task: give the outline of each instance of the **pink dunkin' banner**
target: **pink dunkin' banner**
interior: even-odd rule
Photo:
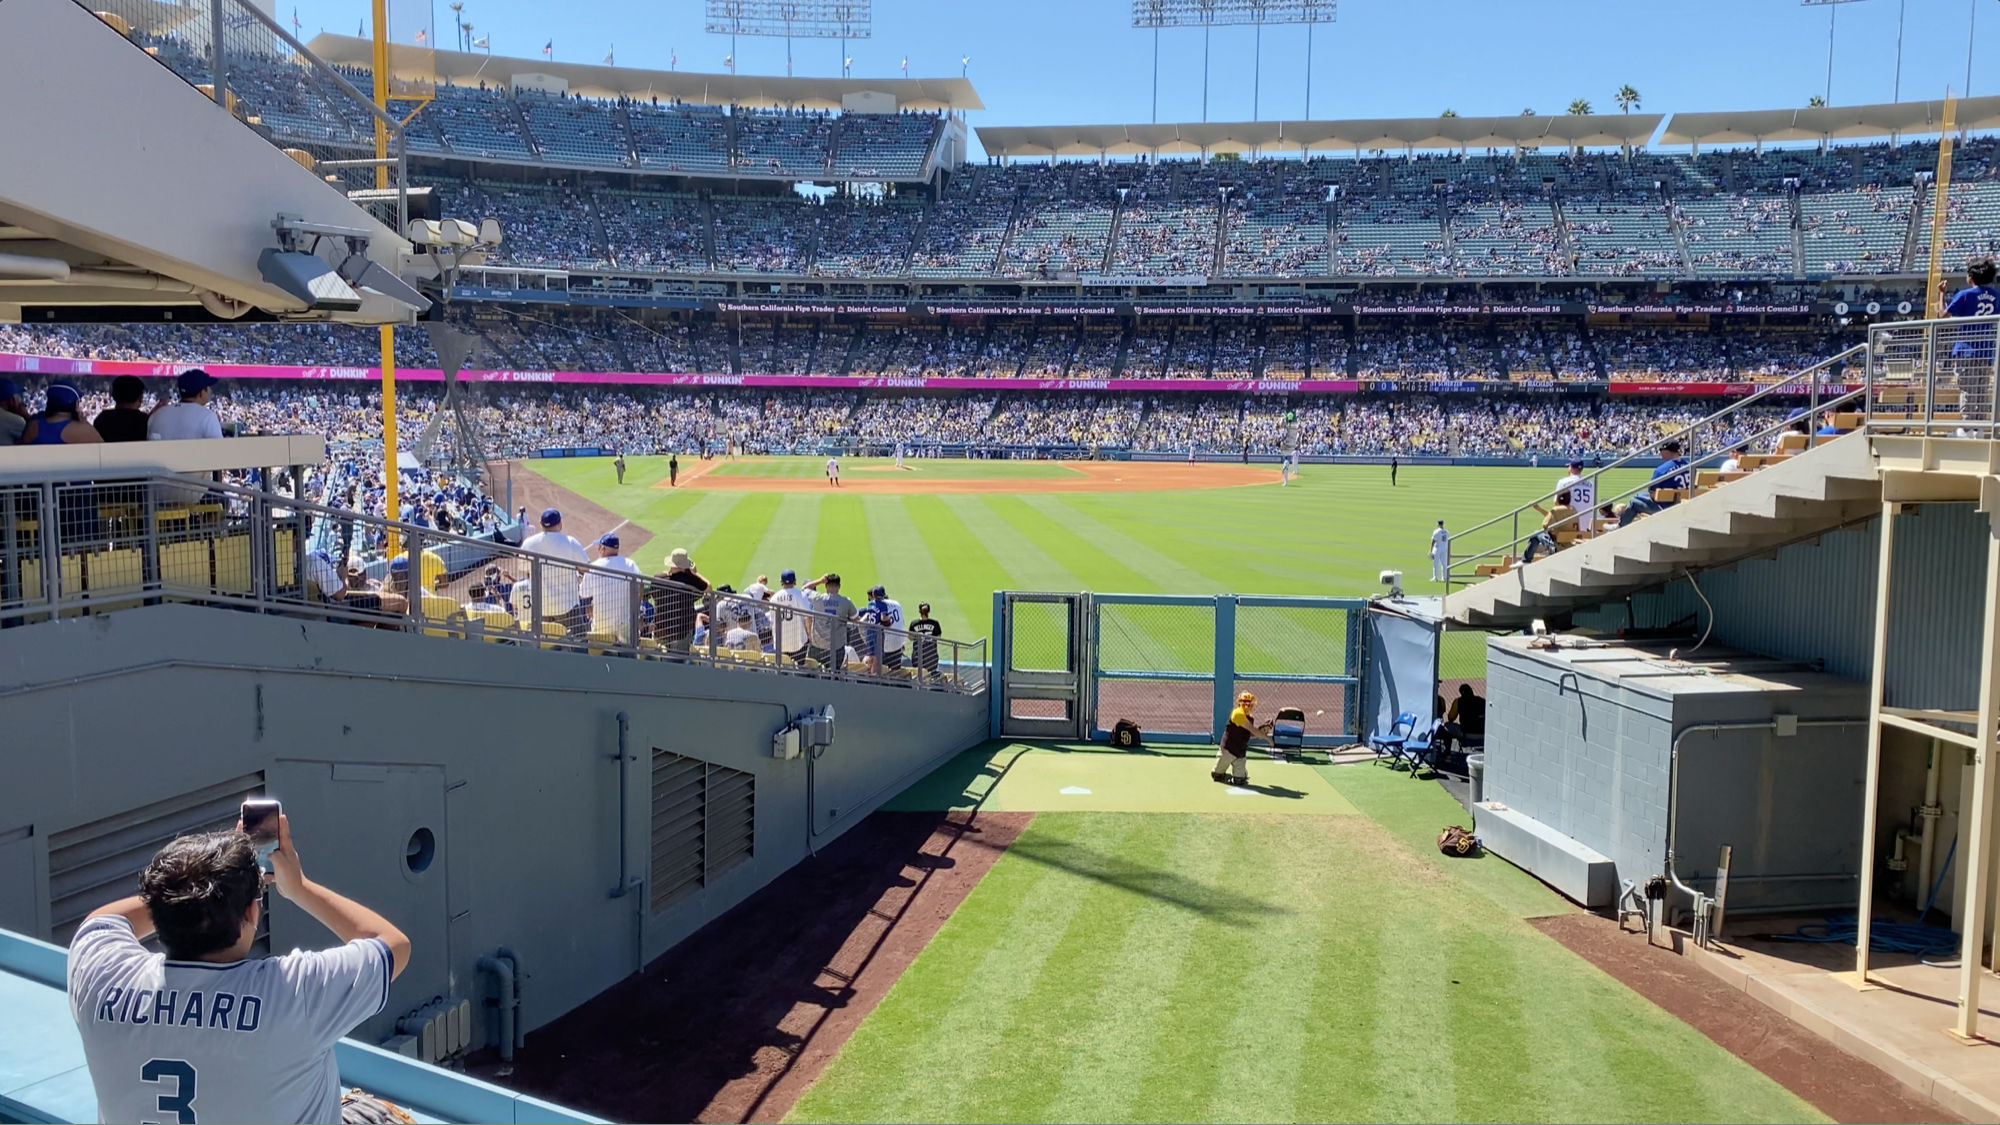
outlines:
[[[1192,391],[1259,393],[1338,393],[1356,391],[1358,383],[1348,380],[1023,379],[1019,378],[798,376],[671,373],[466,370],[460,376],[470,382],[763,388],[776,387],[932,390],[1097,390],[1117,392]],[[0,372],[55,376],[70,376],[168,378],[197,365],[49,357],[0,352]],[[368,367],[305,367],[208,363],[199,365],[219,379],[376,381],[380,369]],[[443,380],[439,369],[398,369],[398,381],[434,382]]]

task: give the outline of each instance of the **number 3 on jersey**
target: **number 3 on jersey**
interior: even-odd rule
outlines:
[[[160,1117],[151,1120],[147,1125],[196,1125],[195,1101],[197,1072],[189,1062],[176,1059],[152,1059],[141,1068],[141,1081],[157,1084],[172,1081],[175,1086],[171,1092],[162,1092],[157,1098],[157,1107]]]

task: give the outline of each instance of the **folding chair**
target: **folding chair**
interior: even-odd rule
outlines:
[[[1370,735],[1368,744],[1375,753],[1376,763],[1387,761],[1393,764],[1400,760],[1404,744],[1414,736],[1415,714],[1410,712],[1403,712],[1396,716],[1387,732]]]
[[[1396,751],[1396,757],[1408,767],[1410,777],[1415,778],[1425,769],[1431,770],[1434,774],[1438,772],[1437,756],[1441,747],[1435,742],[1436,732],[1435,724],[1432,730],[1421,733],[1412,733],[1399,744]]]

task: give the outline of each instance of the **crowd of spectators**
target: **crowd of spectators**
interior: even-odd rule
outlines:
[[[554,448],[699,457],[737,452],[814,454],[858,447],[880,451],[958,446],[1214,454],[1284,453],[1294,427],[1301,455],[1491,456],[1613,454],[1698,420],[1721,404],[1516,394],[1365,393],[1356,395],[1141,394],[1067,391],[955,394],[889,391],[727,388],[686,389],[572,385],[490,385],[465,388],[466,407],[482,448],[493,457],[517,458]],[[212,409],[239,433],[322,433],[336,449],[362,450],[379,441],[381,417],[373,393],[352,383],[224,381],[214,389]],[[411,522],[463,532],[509,521],[487,498],[453,481],[407,472],[402,517]],[[311,481],[313,496],[380,516],[384,482],[349,465],[332,482]],[[398,426],[406,436],[420,433],[442,406],[436,387],[417,384],[398,394]],[[83,419],[111,406],[108,380],[75,378]],[[146,411],[175,398],[172,384],[158,379],[138,408]],[[39,407],[44,390],[30,384],[21,393],[28,406]]]
[[[1370,320],[1351,333],[1340,323],[1305,326],[1246,318],[1137,319],[1129,324],[1007,317],[981,320],[829,322],[635,315],[619,310],[517,314],[488,306],[456,318],[475,337],[474,370],[940,377],[1360,379],[1374,381],[1480,380],[1771,381],[1796,373],[1854,343],[1852,336],[1815,326],[1591,325],[1565,320]],[[379,335],[370,329],[333,325],[133,325],[0,325],[0,352],[126,361],[366,368],[377,363]],[[435,368],[436,360],[422,331],[397,333],[397,360],[402,368]]]

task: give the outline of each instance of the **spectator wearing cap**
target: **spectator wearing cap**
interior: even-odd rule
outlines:
[[[1675,500],[1660,501],[1653,496],[1654,491],[1671,490],[1685,490],[1688,486],[1688,463],[1682,456],[1682,447],[1678,441],[1668,441],[1661,446],[1662,461],[1654,470],[1646,491],[1632,497],[1620,515],[1620,527],[1624,526],[1639,516],[1656,513],[1674,505]]]
[[[220,439],[224,436],[219,418],[211,406],[212,389],[219,381],[202,369],[192,369],[179,375],[176,381],[179,401],[162,406],[155,410],[148,421],[147,435],[150,440]]]
[[[103,439],[92,426],[81,418],[79,406],[81,395],[75,387],[62,383],[53,383],[47,389],[45,395],[45,409],[38,417],[28,422],[20,439],[21,445],[48,445],[101,443]]]
[[[938,670],[938,645],[936,639],[942,635],[941,623],[931,617],[931,607],[929,603],[918,603],[918,619],[909,624],[907,631],[911,636],[910,645],[917,668],[927,675],[934,675]]]
[[[114,406],[99,412],[91,422],[105,442],[138,442],[148,440],[148,415],[139,407],[145,393],[143,381],[136,376],[124,375],[113,380],[110,391]]]
[[[841,594],[841,577],[838,573],[829,572],[806,584],[812,608],[819,615],[811,619],[811,656],[826,669],[839,671],[844,663],[849,627],[856,614],[856,607],[852,601]]]
[[[810,595],[798,586],[796,572],[788,568],[780,574],[780,588],[771,594],[774,650],[794,664],[803,664],[807,654],[810,618],[806,616],[812,608]]]
[[[709,590],[709,584],[698,573],[693,561],[685,548],[675,548],[666,557],[664,571],[657,575],[663,585],[654,585],[654,624],[656,637],[672,651],[685,652],[693,636],[695,627],[696,602]]]
[[[550,560],[537,568],[539,573],[530,575],[543,622],[556,622],[574,635],[586,631],[588,623],[587,610],[581,606],[579,589],[583,572],[592,562],[582,543],[563,531],[562,515],[558,509],[548,508],[541,513],[539,521],[541,531],[522,543],[521,551]]]
[[[21,398],[18,386],[10,379],[0,378],[0,448],[18,444],[28,422],[28,409]]]
[[[621,541],[615,533],[605,533],[591,548],[598,555],[580,581],[580,594],[590,605],[593,632],[611,634],[622,644],[631,644],[634,637],[634,622],[643,574],[638,565],[620,553]]]
[[[880,623],[879,670],[894,671],[901,668],[907,636],[904,632],[903,610],[900,604],[887,596],[885,587],[879,584],[869,590],[870,605]]]

